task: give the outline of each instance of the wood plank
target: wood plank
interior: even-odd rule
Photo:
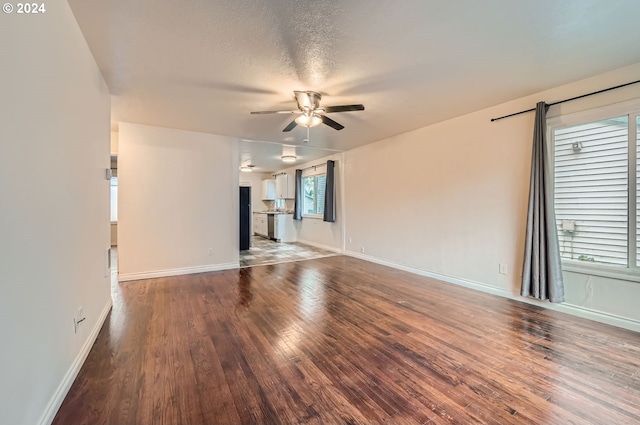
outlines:
[[[441,424],[482,423],[541,424],[640,423],[640,334],[343,256],[210,273],[128,282],[114,286],[114,306],[94,346],[52,424],[137,424],[372,423]]]

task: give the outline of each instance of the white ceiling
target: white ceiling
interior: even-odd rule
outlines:
[[[305,161],[355,147],[616,68],[639,62],[640,0],[484,0],[268,0],[68,0],[113,95],[112,116],[114,126],[123,121],[217,134],[270,143],[242,143],[241,151],[263,172],[283,168],[279,161],[283,144],[302,146],[307,130],[299,126],[288,134],[281,131],[294,118],[290,115],[250,115],[249,111],[295,109],[294,90],[316,90],[323,95],[321,106],[364,103],[366,111],[329,114],[347,128],[337,131],[324,125],[311,128],[308,146],[333,150],[305,149]]]

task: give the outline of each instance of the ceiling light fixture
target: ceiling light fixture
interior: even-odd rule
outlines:
[[[313,127],[318,125],[322,123],[322,119],[319,115],[313,114],[308,114],[304,113],[306,114],[301,115],[295,119],[295,122],[299,125],[306,127]]]
[[[297,157],[292,155],[285,155],[281,157],[282,161],[286,163],[292,163],[296,161]]]
[[[240,171],[245,172],[252,172],[252,170],[254,166],[252,165],[246,165],[244,166],[240,166]]]

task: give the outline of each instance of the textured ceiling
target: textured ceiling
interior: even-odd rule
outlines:
[[[334,113],[329,116],[347,127],[339,132],[323,125],[311,129],[309,147],[345,150],[619,67],[639,62],[640,0],[538,0],[534,1],[478,0],[333,0],[68,0],[113,95],[113,122],[123,121],[225,135],[250,140],[301,145],[307,131],[299,126],[288,134],[281,131],[294,118],[289,115],[249,115],[254,110],[295,109],[294,90],[313,90],[322,93],[322,106],[363,103],[366,111]],[[256,156],[251,161],[261,169],[270,171],[275,165]],[[314,149],[316,157],[329,153]],[[244,144],[243,152],[257,144]],[[269,143],[277,152],[282,147]]]

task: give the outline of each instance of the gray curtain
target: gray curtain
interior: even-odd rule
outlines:
[[[326,169],[326,184],[325,189],[324,210],[323,221],[328,222],[335,222],[336,215],[335,196],[335,161],[328,159]]]
[[[555,303],[564,301],[564,289],[554,207],[553,188],[553,172],[550,157],[551,153],[546,139],[546,111],[548,107],[544,102],[538,102],[536,109],[534,128],[531,176],[525,246],[525,250],[521,294],[543,300],[548,300]]]
[[[302,220],[302,206],[303,199],[302,176],[302,170],[296,168],[295,173],[295,197],[294,212],[293,219],[298,220]]]

